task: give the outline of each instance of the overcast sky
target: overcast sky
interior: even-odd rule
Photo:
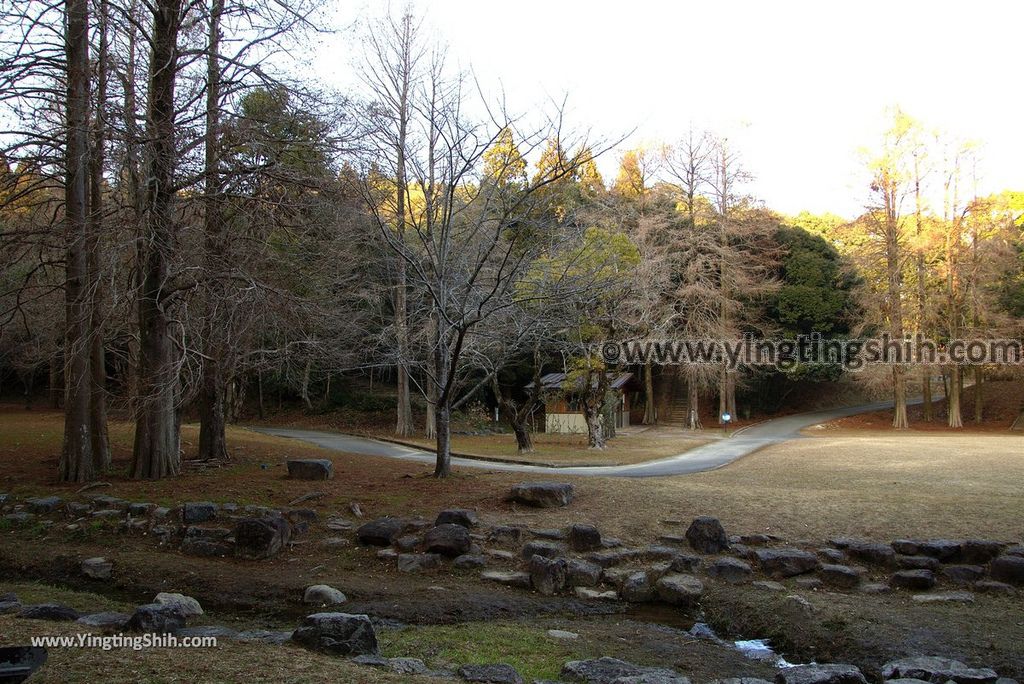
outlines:
[[[503,88],[513,109],[525,112],[568,94],[573,121],[608,137],[637,129],[624,146],[677,138],[692,124],[729,135],[755,177],[751,190],[771,207],[789,213],[831,211],[852,218],[865,202],[865,180],[857,151],[877,141],[887,107],[896,105],[928,124],[983,143],[981,191],[1024,188],[1024,138],[1020,133],[1024,89],[1020,80],[1024,2],[920,2],[903,0],[839,2],[733,1],[680,2],[573,0],[421,0],[413,5],[446,40],[453,56],[495,92]],[[351,87],[352,29],[326,39],[317,49],[318,75],[341,88]],[[339,2],[335,24],[340,27],[384,10],[384,2]],[[600,164],[608,182],[614,173],[619,153],[613,152]]]

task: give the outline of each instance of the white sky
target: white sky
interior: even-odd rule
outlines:
[[[680,137],[692,123],[729,135],[756,179],[750,189],[770,207],[787,213],[832,211],[851,218],[860,211],[866,196],[858,150],[877,141],[886,108],[896,104],[925,123],[983,143],[980,190],[1024,189],[1024,137],[1020,133],[1024,91],[1020,78],[1024,4],[1013,0],[1003,2],[831,1],[802,2],[778,0],[682,2],[569,0],[421,0],[413,6],[448,42],[451,54],[495,92],[503,87],[512,110],[527,112],[568,93],[572,121],[608,138],[637,129],[623,147]],[[354,31],[343,31],[316,48],[317,75],[334,86],[351,88]],[[336,19],[338,27],[386,9],[385,2],[339,2]],[[619,155],[613,151],[600,163],[607,182],[613,177]]]

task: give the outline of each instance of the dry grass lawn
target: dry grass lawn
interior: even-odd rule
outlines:
[[[347,514],[348,502],[359,501],[368,516],[389,514],[434,516],[441,507],[462,506],[477,509],[485,521],[549,527],[582,520],[599,524],[605,532],[639,542],[676,529],[666,519],[684,521],[701,514],[720,516],[729,531],[737,533],[770,532],[792,540],[824,540],[831,536],[850,535],[886,540],[904,536],[991,537],[1015,541],[1024,537],[1024,444],[1020,435],[1007,433],[966,435],[859,431],[798,440],[770,447],[716,471],[676,477],[643,479],[573,477],[578,496],[569,508],[553,510],[524,509],[503,500],[510,485],[518,481],[550,478],[465,468],[442,482],[429,477],[430,468],[421,464],[325,451],[301,442],[232,429],[229,435],[234,464],[207,472],[187,472],[175,480],[138,482],[125,478],[131,442],[130,425],[115,422],[110,430],[115,449],[115,471],[105,478],[112,486],[99,491],[135,500],[169,504],[189,500],[228,501],[280,506],[313,489],[326,494],[313,505],[324,514],[337,511]],[[55,482],[62,423],[59,412],[0,408],[0,492],[73,494],[76,487]],[[336,475],[332,481],[311,483],[285,479],[284,459],[297,456],[333,458]],[[191,425],[183,429],[186,454],[194,448],[197,430]]]

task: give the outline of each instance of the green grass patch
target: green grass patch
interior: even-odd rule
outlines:
[[[515,623],[466,623],[457,625],[412,627],[403,630],[383,632],[379,635],[383,653],[389,657],[415,657],[423,660],[433,667],[449,667],[464,664],[487,664],[506,663],[516,668],[526,681],[537,679],[557,679],[565,661],[573,659],[573,650],[547,636],[546,630]]]
[[[5,582],[0,585],[0,593],[11,592],[15,593],[22,604],[59,603],[67,605],[83,613],[90,613],[108,611],[131,612],[135,605],[90,592],[69,589],[42,583],[34,583],[30,582],[14,583]]]

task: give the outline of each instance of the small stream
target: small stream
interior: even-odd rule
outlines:
[[[722,647],[735,649],[748,658],[769,664],[777,668],[789,668],[802,664],[791,662],[773,650],[768,639],[747,639],[731,640],[720,637],[709,624],[697,621],[674,608],[657,604],[637,604],[625,613],[630,617],[641,622],[651,623],[679,630],[693,637],[712,642]]]

